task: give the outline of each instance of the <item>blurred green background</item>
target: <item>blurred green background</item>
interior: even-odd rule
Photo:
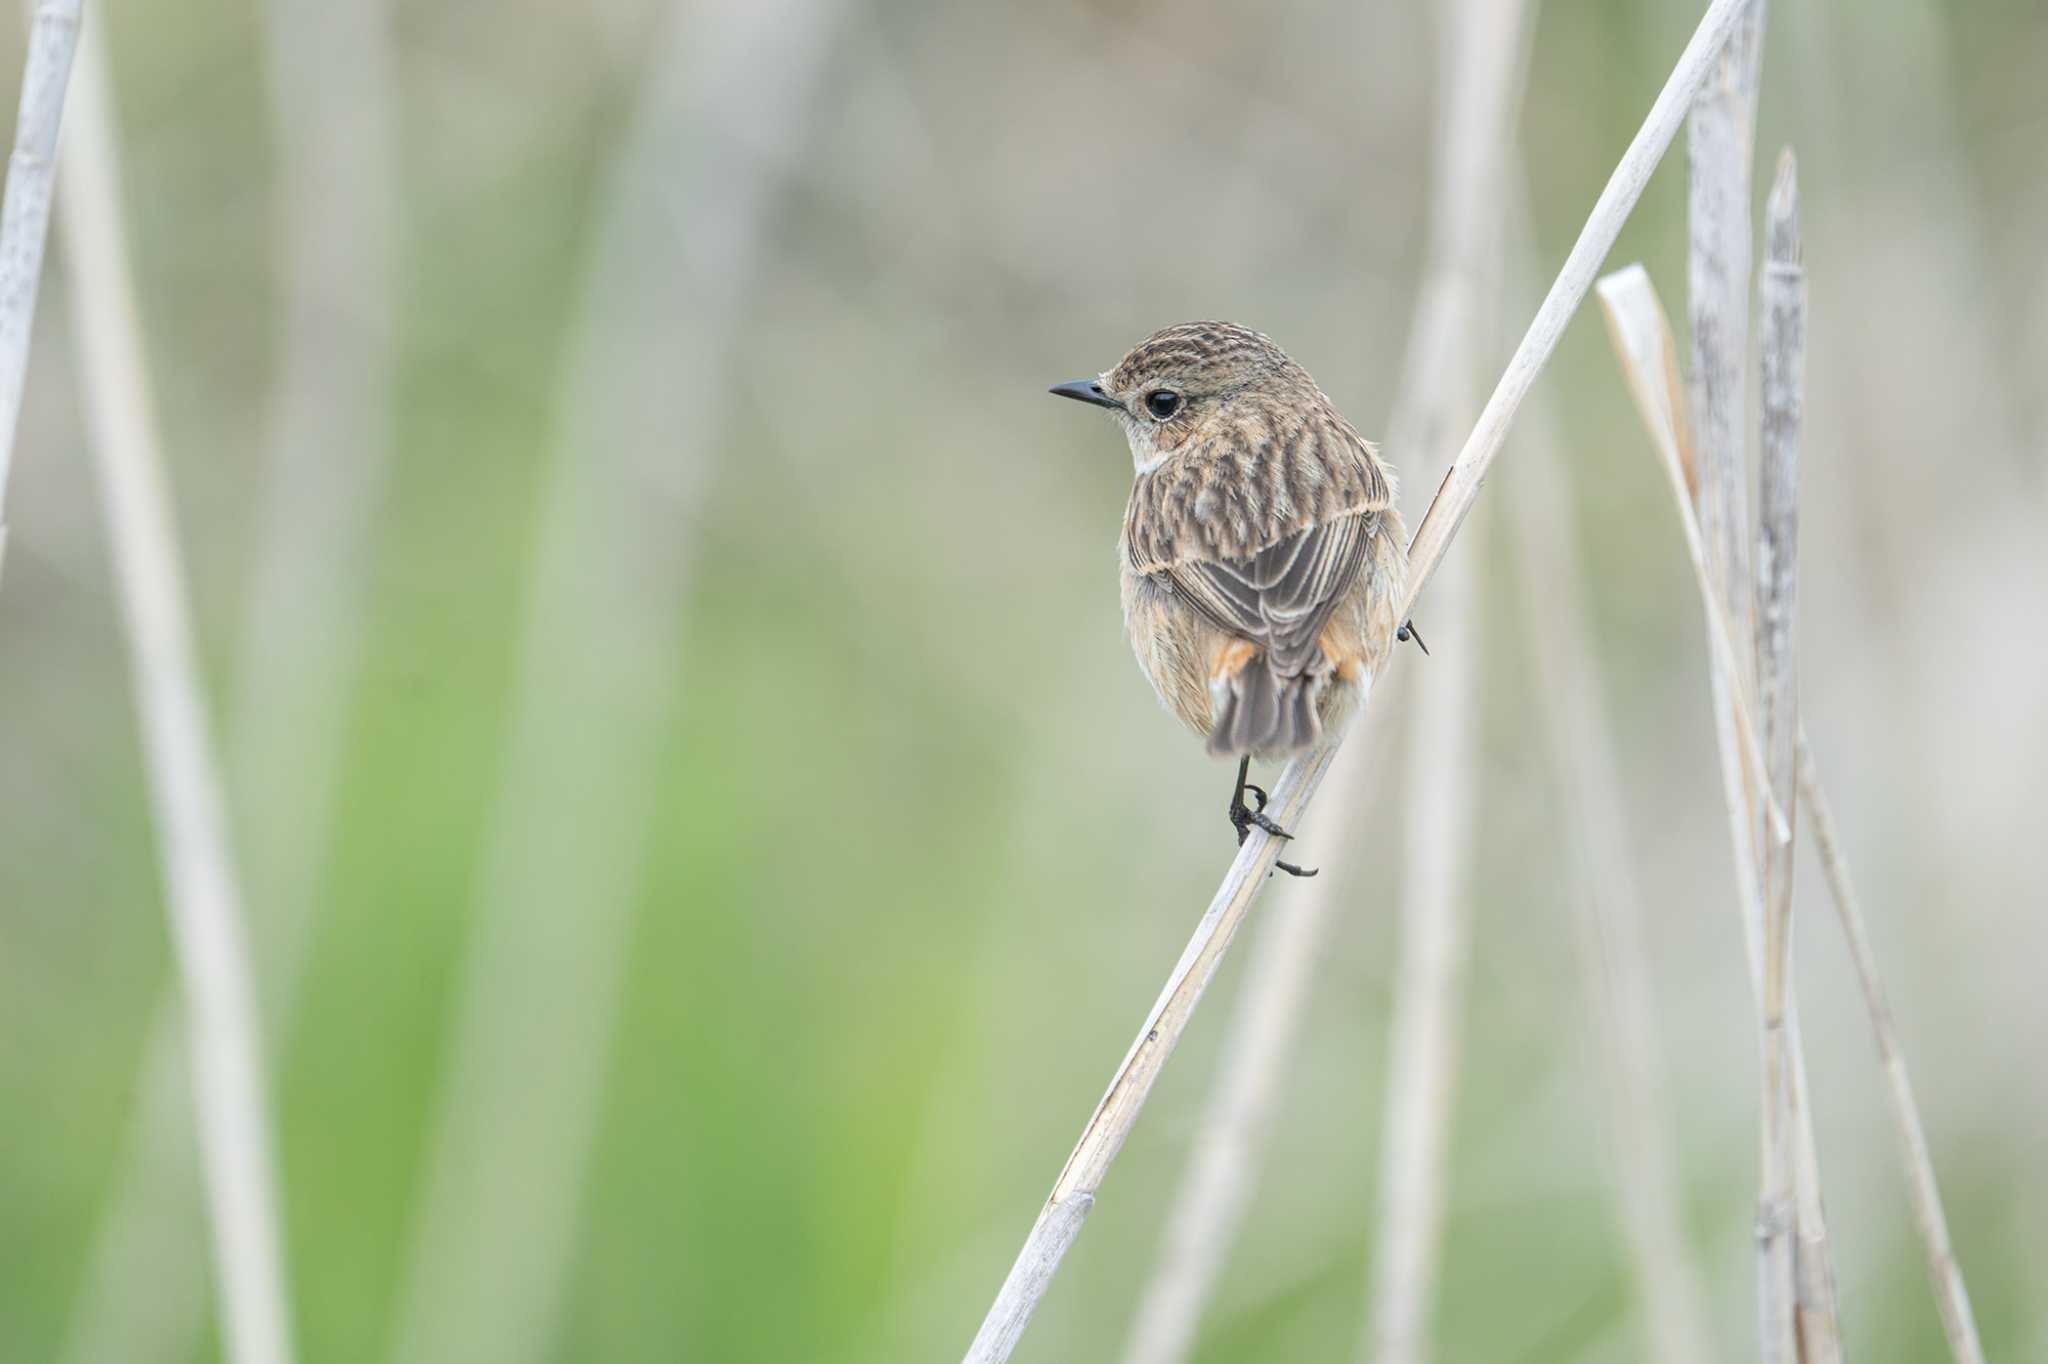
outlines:
[[[305,1360],[950,1360],[965,1346],[1092,1104],[1227,863],[1226,773],[1160,713],[1121,642],[1111,555],[1130,469],[1115,431],[1043,395],[1169,321],[1224,316],[1272,333],[1368,434],[1384,431],[1424,246],[1435,50],[1429,7],[1400,4],[559,3],[161,6],[92,4],[111,51],[132,246],[266,1012],[297,1336]],[[1757,162],[1799,146],[1813,312],[1800,630],[1803,701],[1863,885],[1988,1353],[2046,1360],[2048,848],[2040,837],[2048,755],[2048,400],[2047,10],[2035,3],[1787,3],[1771,15]],[[11,501],[0,659],[0,1361],[217,1359],[176,1046],[174,980],[123,652],[80,404],[63,251],[53,243]],[[1574,957],[1556,785],[1532,715],[1528,633],[1491,513],[1453,550],[1482,564],[1484,702],[1471,979],[1436,1338],[1441,1360],[1634,1360],[1644,1350],[1615,1207],[1594,1020]],[[1756,1068],[1694,594],[1671,509],[1597,321],[1580,318],[1543,383],[1561,416],[1624,779],[1692,1248],[1724,1357],[1750,1352]],[[1388,784],[1369,824],[1303,831],[1343,896],[1255,1205],[1201,1338],[1201,1361],[1351,1358],[1364,1314],[1399,869],[1400,743],[1387,741]],[[1802,865],[1799,981],[1849,1351],[1862,1362],[1943,1357],[1859,997],[1811,865]],[[1698,16],[1692,3],[1543,2],[1519,132],[1545,270],[1561,255]],[[1238,975],[1233,961],[1153,1100],[1018,1359],[1113,1359],[1191,1136]],[[1683,149],[1661,171],[1612,258],[1644,261],[1683,320]],[[1395,448],[1412,525],[1438,477]],[[1514,441],[1482,507],[1514,494]]]

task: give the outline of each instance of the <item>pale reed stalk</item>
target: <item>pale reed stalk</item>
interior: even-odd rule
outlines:
[[[369,583],[366,543],[389,463],[393,203],[392,82],[382,7],[374,1],[271,0],[266,15],[285,261],[284,361],[256,552],[238,641],[230,732],[232,788],[245,834],[245,881],[267,909],[257,955],[268,965],[267,1017],[274,1027],[287,1013],[325,853],[346,711]],[[142,1364],[190,1359],[205,1327],[205,1266],[179,1251],[200,1215],[174,1000],[159,1011],[110,1192],[73,1302],[60,1358],[68,1364]]]
[[[1689,427],[1668,320],[1642,266],[1632,265],[1601,280],[1599,291],[1617,355],[1670,484],[1703,608],[1709,641],[1725,661],[1734,630],[1704,557],[1702,534],[1682,457],[1682,442]],[[1757,806],[1748,804],[1749,773],[1767,770],[1760,756],[1741,741],[1743,727],[1734,719],[1742,710],[1744,685],[1724,693],[1728,704],[1717,709],[1716,731],[1724,780],[1722,786],[1733,847],[1737,906],[1754,1000],[1749,1023],[1758,1029],[1761,1055],[1764,984],[1763,906]],[[1796,996],[1788,987],[1783,1033],[1791,1064],[1786,1078],[1793,1098],[1787,1109],[1792,1131],[1793,1180],[1817,1181],[1817,1156],[1812,1140]],[[1776,1248],[1763,1243],[1791,1228],[1759,1227],[1760,1257]],[[1789,1291],[1782,1312],[1789,1324]],[[1759,1301],[1760,1322],[1770,1303]],[[1768,798],[1768,789],[1761,783],[1756,788]]]
[[[91,432],[130,661],[173,943],[181,980],[201,1156],[227,1356],[236,1364],[288,1364],[291,1330],[257,1006],[219,780],[207,718],[125,234],[113,102],[100,26],[93,25],[81,37],[69,150],[63,164],[61,223]]]
[[[1796,649],[1798,474],[1803,420],[1806,337],[1806,284],[1800,255],[1796,163],[1788,148],[1782,155],[1766,211],[1766,261],[1761,280],[1761,425],[1755,606],[1759,688],[1771,787],[1786,810],[1793,811],[1797,793],[1797,720]],[[1790,1055],[1785,1024],[1792,958],[1793,839],[1766,842],[1762,851],[1766,904],[1764,1030],[1764,1139],[1779,1161],[1791,1145],[1792,1165],[1788,1176],[1798,1240],[1794,1251],[1795,1311],[1801,1359],[1809,1363],[1841,1359],[1837,1301],[1804,1077],[1804,1058]],[[1788,1059],[1801,1078],[1793,1085],[1782,1075]]]
[[[1717,732],[1740,722],[1740,704],[1755,680],[1753,632],[1744,628],[1754,613],[1747,511],[1747,384],[1753,219],[1750,211],[1754,140],[1766,7],[1763,0],[1756,1],[1728,45],[1716,73],[1699,95],[1689,126],[1688,289],[1693,365],[1692,428],[1700,468],[1695,496],[1709,570],[1732,630],[1735,664],[1717,658],[1709,664]],[[1746,773],[1731,758],[1727,736],[1722,735],[1723,775],[1753,973],[1761,971],[1756,993],[1760,1032],[1787,1041],[1786,1020],[1766,1021],[1771,993],[1766,900],[1763,864],[1792,839],[1789,823],[1772,817],[1774,837],[1759,837],[1753,812],[1759,798],[1772,811],[1781,803],[1767,764],[1752,763]],[[1771,1211],[1760,1228],[1758,1255],[1759,1327],[1764,1364],[1782,1364],[1794,1357],[1793,1251]],[[1815,1164],[1803,1077],[1794,1083],[1786,1101],[1795,1114],[1794,1183]],[[1795,1211],[1798,1235],[1825,1255],[1825,1234],[1804,1216],[1818,1209],[1818,1190],[1802,1190]],[[1767,1186],[1774,1160],[1769,1132],[1761,1137]],[[1767,1073],[1772,1042],[1760,1037]],[[1804,1077],[1803,1060],[1791,1073]]]
[[[966,1354],[970,1364],[1007,1360],[1091,1209],[1106,1174],[1279,851],[1278,841],[1256,829],[1243,845],[1082,1134]],[[1685,108],[1741,12],[1742,0],[1713,0],[1608,182],[1411,543],[1406,610],[1427,586],[1500,450],[1509,425],[1589,289],[1607,253],[1684,117]],[[1270,813],[1284,828],[1298,824],[1335,751],[1326,746],[1291,761],[1274,788]]]
[[[15,133],[0,210],[0,570],[4,570],[6,539],[5,500],[24,391],[52,199],[62,112],[80,32],[82,0],[43,0],[32,10]]]
[[[1315,968],[1326,939],[1325,929],[1342,883],[1332,868],[1267,910],[1232,1011],[1222,1055],[1197,1127],[1197,1136],[1165,1220],[1152,1274],[1141,1293],[1123,1356],[1124,1364],[1180,1364],[1191,1356],[1201,1323],[1253,1197],[1274,1121],[1278,1096],[1307,1006]],[[1367,845],[1356,833],[1386,780],[1382,736],[1374,722],[1386,705],[1360,721],[1369,728],[1340,753],[1330,787],[1316,810],[1316,841],[1362,853]]]
[[[683,686],[678,661],[701,498],[732,382],[731,348],[767,234],[762,228],[824,66],[840,8],[833,0],[722,0],[676,13],[609,177],[587,276],[526,614],[505,769],[489,828],[470,944],[456,984],[445,1072],[398,1284],[388,1358],[395,1364],[522,1363],[553,1357],[604,1095],[628,942],[660,779],[658,737]]]
[[[1751,0],[1694,103],[1688,122],[1688,303],[1692,351],[1692,446],[1699,463],[1699,518],[1709,566],[1733,621],[1745,622],[1751,614],[1746,476],[1747,375],[1752,252],[1751,173],[1766,10],[1765,0]],[[1746,677],[1752,641],[1739,629],[1734,644]]]

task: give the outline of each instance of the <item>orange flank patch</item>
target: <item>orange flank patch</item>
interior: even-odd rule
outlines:
[[[1355,652],[1347,650],[1337,642],[1332,632],[1326,630],[1318,641],[1319,648],[1334,670],[1336,677],[1343,682],[1356,682],[1363,673],[1363,659]]]
[[[1236,675],[1258,652],[1258,647],[1253,643],[1242,640],[1231,640],[1218,653],[1212,672],[1212,680],[1219,681]]]

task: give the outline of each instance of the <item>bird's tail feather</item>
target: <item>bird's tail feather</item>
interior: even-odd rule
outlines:
[[[1249,753],[1276,755],[1312,747],[1320,738],[1320,725],[1315,702],[1315,678],[1311,676],[1278,677],[1264,658],[1255,658],[1218,686],[1208,744],[1211,755],[1237,756]]]

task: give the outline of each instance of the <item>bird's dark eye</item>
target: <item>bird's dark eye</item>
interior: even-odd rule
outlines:
[[[1162,421],[1170,418],[1179,410],[1182,400],[1180,395],[1170,390],[1161,389],[1148,394],[1145,399],[1145,405],[1152,416]]]

